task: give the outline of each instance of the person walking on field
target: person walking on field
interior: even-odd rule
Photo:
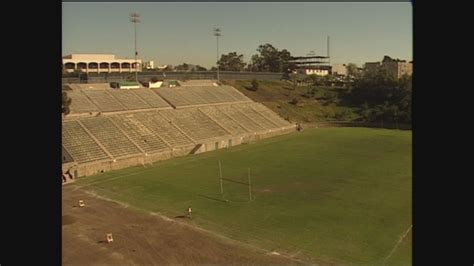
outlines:
[[[192,210],[190,206],[189,206],[187,210],[188,214],[188,217],[191,218],[192,218]]]

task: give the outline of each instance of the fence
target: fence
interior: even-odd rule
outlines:
[[[135,78],[135,73],[91,73],[87,74],[66,74],[62,76],[62,84],[73,83],[97,83],[120,82]],[[147,72],[138,72],[138,79],[144,81],[148,81],[154,77],[170,80],[209,79],[217,79],[217,71],[183,72]],[[219,71],[220,79],[239,80],[249,80],[253,79],[260,80],[280,80],[284,73],[254,72],[243,72]]]

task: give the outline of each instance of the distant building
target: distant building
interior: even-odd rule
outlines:
[[[364,71],[369,72],[374,72],[380,69],[381,65],[381,63],[379,62],[369,62],[365,63],[364,67]]]
[[[296,72],[297,74],[312,75],[325,76],[331,73],[331,67],[329,66],[314,66],[312,67],[306,67],[297,69]]]
[[[404,75],[412,75],[413,70],[412,63],[408,63],[404,60],[397,61],[393,60],[392,61],[388,61],[382,62],[382,67],[386,70],[388,74],[399,79]]]
[[[329,64],[329,56],[315,56],[311,55],[309,56],[303,56],[293,57],[289,62],[295,64],[296,68],[294,72],[299,74],[312,75],[325,76],[331,73],[331,67]]]
[[[146,69],[150,70],[155,68],[154,63],[154,61],[152,60],[148,61],[147,61],[143,63],[143,68]]]
[[[347,76],[347,66],[344,64],[333,64],[332,67],[331,72],[332,70],[332,75],[337,76]]]
[[[365,64],[364,70],[367,72],[376,71],[380,69],[384,69],[391,76],[399,80],[403,75],[412,75],[413,71],[413,67],[412,62],[406,62],[406,60],[393,59],[388,56],[384,56],[382,62],[369,62]]]
[[[105,73],[120,72],[118,73],[127,72],[136,72],[136,66],[139,73],[141,70],[141,60],[137,58],[137,67],[135,64],[135,59],[123,59],[117,58],[112,54],[71,54],[62,57],[62,62],[63,70],[67,72],[81,71],[87,73]]]

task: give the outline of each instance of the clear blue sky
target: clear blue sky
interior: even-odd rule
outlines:
[[[201,65],[208,68],[216,63],[216,41],[212,33],[213,27],[217,26],[221,28],[223,36],[219,39],[220,53],[237,52],[244,55],[244,59],[247,63],[260,44],[269,43],[279,49],[287,49],[295,56],[308,54],[312,49],[318,55],[326,55],[326,39],[330,36],[330,47],[331,63],[355,63],[360,66],[365,62],[380,61],[384,55],[412,61],[412,6],[410,2],[360,3],[338,3],[304,2],[296,3],[242,2],[227,3],[211,2],[196,3],[172,2],[137,3],[94,3],[90,2],[76,3],[64,2],[63,6],[62,31],[62,55],[73,53],[112,53],[122,57],[134,58],[134,36],[133,25],[129,20],[130,12],[138,12],[141,16],[141,22],[138,26],[137,33],[139,57],[144,60],[155,60],[155,64],[168,64],[177,65],[184,62]]]

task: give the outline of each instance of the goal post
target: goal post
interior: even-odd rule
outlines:
[[[221,161],[219,159],[218,163],[219,169],[219,174],[220,192],[222,199],[227,201],[230,199],[225,197],[230,195],[232,198],[232,194],[235,197],[240,197],[240,202],[244,198],[250,202],[252,199],[252,188],[251,173],[251,169],[252,168],[248,167],[246,172],[247,178],[245,178],[245,172],[240,172],[239,177],[234,176],[234,178],[228,178],[224,177],[223,173],[223,169]],[[224,184],[227,184],[227,187],[225,188]],[[224,193],[227,192],[227,194]]]

